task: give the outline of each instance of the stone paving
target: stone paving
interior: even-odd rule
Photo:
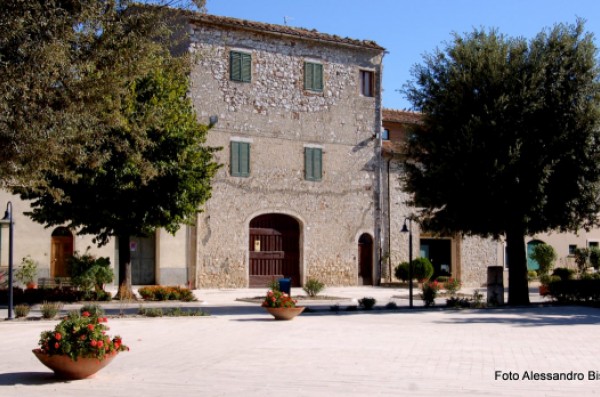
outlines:
[[[304,314],[289,322],[274,321],[255,303],[240,302],[234,299],[261,295],[261,290],[195,291],[202,301],[189,305],[208,309],[213,315],[208,317],[150,318],[110,318],[111,334],[120,334],[132,350],[122,354],[93,378],[79,381],[58,381],[30,352],[36,345],[40,332],[53,327],[56,321],[0,321],[0,396],[173,396],[182,394],[197,396],[375,396],[379,395],[444,396],[472,395],[477,396],[592,396],[600,394],[600,370],[599,309],[567,306],[559,307],[536,305],[525,308],[506,308],[471,310],[422,309],[420,300],[415,299],[416,309],[407,309],[405,300],[391,297],[404,295],[405,291],[366,287],[329,289],[325,293],[341,297],[340,306],[363,296],[375,296],[380,304],[396,299],[400,306],[399,310],[345,311],[334,312],[328,309],[330,302],[317,304],[315,312]],[[583,376],[583,380],[534,380],[547,376],[576,377]],[[117,311],[118,302],[106,306]]]

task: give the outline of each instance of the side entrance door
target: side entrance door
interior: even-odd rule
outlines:
[[[132,281],[132,285],[152,285],[156,283],[155,236],[150,237],[131,237],[130,241]]]

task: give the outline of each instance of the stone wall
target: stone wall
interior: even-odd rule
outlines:
[[[285,38],[257,32],[202,25],[194,28],[191,40],[191,49],[196,61],[192,76],[192,98],[200,120],[206,123],[211,115],[219,116],[218,124],[210,131],[207,144],[224,148],[216,156],[223,165],[213,182],[213,194],[197,222],[197,257],[196,282],[199,287],[244,287],[248,285],[248,267],[249,223],[255,216],[270,213],[280,213],[292,216],[300,223],[300,274],[303,282],[308,276],[320,278],[328,285],[353,285],[357,284],[358,238],[364,232],[374,235],[374,200],[376,177],[376,144],[374,136],[378,128],[378,97],[362,97],[359,92],[359,68],[378,71],[381,54],[372,50],[307,41],[300,38]],[[250,143],[250,176],[246,178],[232,177],[229,171],[229,148],[232,141],[242,140]],[[252,55],[252,81],[248,83],[229,81],[229,54],[230,50],[244,51]],[[304,145],[319,146],[323,152],[323,178],[317,182],[304,180]],[[323,64],[325,85],[322,94],[305,91],[303,85],[303,66],[305,60],[315,60]]]

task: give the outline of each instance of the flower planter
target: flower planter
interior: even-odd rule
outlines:
[[[43,352],[39,349],[34,349],[33,352],[40,362],[53,371],[57,377],[73,380],[85,379],[93,375],[106,366],[117,356],[117,353],[106,355],[104,359],[100,360],[96,358],[80,358],[76,361],[65,355],[49,355]]]
[[[540,285],[539,288],[539,293],[541,296],[545,296],[549,294],[549,289],[547,285]]]
[[[273,317],[274,315],[275,320],[291,320],[298,315],[304,311],[305,307],[278,308],[268,307],[264,307]]]

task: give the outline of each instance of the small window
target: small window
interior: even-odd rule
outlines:
[[[247,82],[251,82],[251,54],[235,51],[230,51],[230,78],[232,81]]]
[[[320,181],[322,178],[322,148],[315,148],[305,147],[305,179],[311,181]]]
[[[304,67],[304,88],[307,90],[321,92],[323,89],[323,65],[318,63],[305,62]]]
[[[382,140],[387,140],[391,139],[389,137],[389,129],[384,129],[382,132]]]
[[[573,256],[575,255],[575,250],[577,249],[577,245],[573,244],[572,244],[568,246],[568,255]]]
[[[250,143],[246,142],[238,142],[232,141],[231,143],[230,170],[231,176],[240,177],[248,177],[250,174]]]
[[[597,241],[588,241],[588,248],[599,248],[599,242]]]
[[[360,70],[360,82],[361,88],[360,92],[362,96],[369,97],[374,97],[374,92],[373,88],[374,84],[374,73],[371,71]]]

